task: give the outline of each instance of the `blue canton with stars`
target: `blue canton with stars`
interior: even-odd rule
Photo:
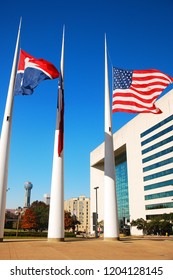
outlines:
[[[116,89],[128,89],[131,85],[132,81],[132,77],[133,71],[131,70],[124,70],[116,68],[113,68],[113,87],[114,91]]]

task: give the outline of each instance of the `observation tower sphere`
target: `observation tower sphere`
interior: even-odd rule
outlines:
[[[24,183],[24,187],[26,191],[25,190],[25,194],[24,207],[26,208],[30,207],[30,203],[31,193],[31,189],[33,188],[33,184],[30,182],[28,181]]]

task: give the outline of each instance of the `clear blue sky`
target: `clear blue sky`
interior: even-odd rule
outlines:
[[[128,69],[144,69],[155,68],[173,76],[173,0],[147,0],[143,1],[135,0],[107,0],[103,1],[89,0],[58,0],[40,1],[31,0],[27,3],[21,0],[11,1],[7,0],[0,3],[0,35],[1,39],[0,52],[0,128],[2,123],[15,46],[20,16],[22,16],[21,42],[20,47],[24,50],[37,58],[43,58],[51,62],[59,69],[63,24],[66,28],[65,39],[65,154],[65,199],[82,195],[90,196],[90,152],[104,141],[104,36],[106,32],[109,53],[110,81],[111,87],[111,65]],[[44,193],[50,193],[55,124],[56,117],[57,89],[58,80],[44,81],[38,86],[32,96],[15,96],[14,106],[9,166],[8,186],[10,189],[7,193],[7,208],[15,208],[24,204],[24,181],[32,181],[33,187],[31,201],[43,199]],[[113,133],[136,115],[116,112],[113,116]]]

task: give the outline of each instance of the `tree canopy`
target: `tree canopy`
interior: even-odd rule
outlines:
[[[43,202],[41,201],[35,201],[31,204],[30,209],[32,209],[36,216],[37,227],[36,230],[38,230],[42,231],[47,229],[48,227],[49,210],[49,206]]]
[[[36,216],[34,212],[31,208],[27,208],[29,209],[26,209],[25,213],[22,218],[21,221],[21,228],[25,229],[26,230],[31,230],[35,229],[34,230],[38,228],[38,226]]]
[[[38,231],[38,230],[42,231],[47,229],[48,227],[48,226],[49,206],[44,203],[45,202],[39,201],[34,201],[29,208],[25,210],[25,214],[22,216],[21,223],[21,228],[30,230],[32,229]]]
[[[49,210],[49,206],[44,203],[45,202],[39,201],[34,201],[28,209],[26,209],[24,214],[22,217],[20,227],[24,229],[31,230],[40,231],[47,230],[48,228]],[[75,230],[75,226],[80,223],[77,219],[75,215],[72,215],[71,217],[71,213],[67,211],[64,211],[64,224],[65,230],[69,230],[72,228],[73,232]]]
[[[136,226],[138,230],[143,230],[143,233],[146,234],[164,235],[169,234],[167,235],[173,234],[173,213],[169,213],[171,214],[164,214],[160,216],[153,217],[151,220],[147,221],[142,218],[140,218],[136,220],[132,220],[131,225],[132,226]]]

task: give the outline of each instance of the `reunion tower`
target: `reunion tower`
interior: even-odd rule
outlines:
[[[24,207],[25,208],[26,208],[30,207],[30,203],[31,193],[31,189],[33,188],[33,184],[31,182],[27,181],[26,183],[25,181],[24,187],[26,191],[25,192]]]

